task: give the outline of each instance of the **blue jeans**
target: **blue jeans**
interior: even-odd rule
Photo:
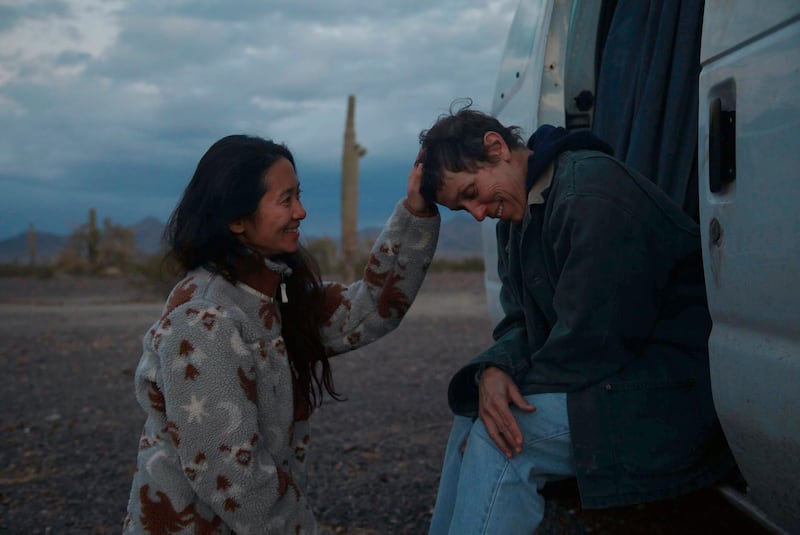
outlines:
[[[497,448],[480,419],[474,420],[456,415],[446,449],[436,502],[429,535],[463,535],[474,534],[531,535],[543,519],[545,502],[538,490],[548,481],[570,478],[575,472],[567,414],[566,393],[548,393],[526,396],[527,401],[538,408],[536,412],[528,413],[511,407],[524,438],[523,451],[509,459]],[[460,451],[463,443],[468,438],[464,455]]]

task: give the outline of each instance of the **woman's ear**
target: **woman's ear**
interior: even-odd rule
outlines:
[[[494,131],[487,131],[483,137],[484,147],[486,152],[486,156],[491,160],[498,161],[508,160],[510,157],[510,151],[505,141],[501,135]]]
[[[233,221],[228,224],[229,230],[234,234],[241,238],[245,231],[244,220],[240,218]]]

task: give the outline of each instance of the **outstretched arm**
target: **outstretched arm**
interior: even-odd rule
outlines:
[[[437,208],[426,205],[419,192],[422,169],[421,163],[416,163],[409,174],[406,199],[399,202],[371,249],[362,279],[347,286],[336,283],[326,283],[325,321],[322,334],[326,348],[331,355],[349,351],[375,340],[397,327],[416,296],[433,257],[438,239],[440,220]]]

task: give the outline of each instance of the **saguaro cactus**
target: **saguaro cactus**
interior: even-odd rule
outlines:
[[[355,114],[355,95],[349,95],[348,100],[347,115],[344,136],[344,141],[342,163],[342,192],[341,205],[342,217],[341,240],[344,282],[350,282],[354,280],[355,270],[353,264],[358,245],[357,222],[359,167],[359,159],[366,154],[366,149],[356,142],[356,138],[354,122]]]
[[[98,264],[98,258],[100,237],[100,233],[97,226],[96,215],[96,211],[94,208],[90,208],[89,213],[89,219],[87,233],[87,253],[89,264],[91,268],[96,268]]]

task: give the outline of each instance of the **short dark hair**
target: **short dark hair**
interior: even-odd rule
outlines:
[[[422,151],[423,174],[420,192],[428,203],[435,204],[437,192],[441,190],[444,171],[455,172],[468,171],[473,173],[481,162],[495,163],[496,159],[488,154],[484,145],[484,135],[490,131],[498,133],[512,151],[525,146],[520,133],[520,128],[516,126],[504,126],[494,116],[472,109],[472,99],[455,100],[451,105],[449,113],[441,115],[430,129],[424,130],[418,135]]]

